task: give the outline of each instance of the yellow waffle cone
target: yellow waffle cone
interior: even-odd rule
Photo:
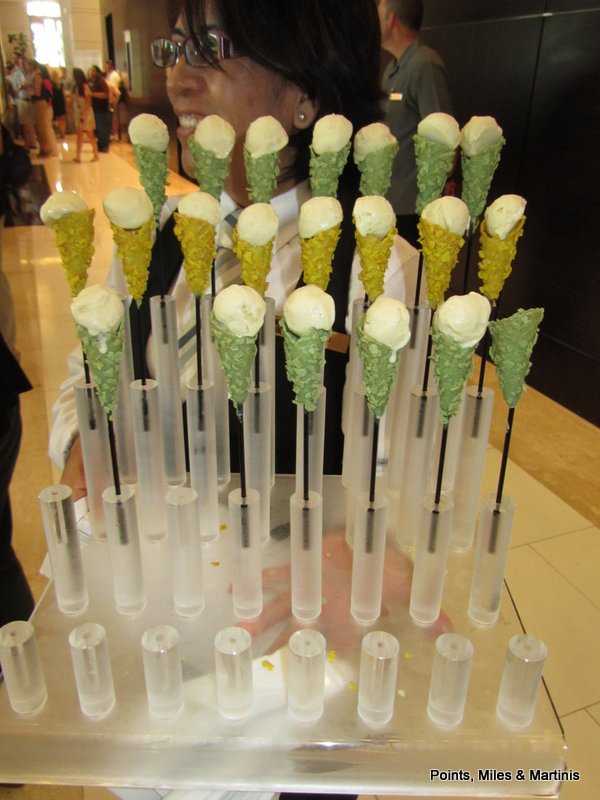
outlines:
[[[52,228],[55,234],[55,239],[66,274],[72,296],[74,297],[86,286],[88,270],[94,254],[94,233],[93,224],[95,213],[94,209],[78,210],[64,216],[52,223]]]
[[[142,301],[146,289],[152,246],[152,233],[154,225],[154,221],[152,217],[139,228],[131,230],[122,228],[111,222],[111,227],[118,254],[122,261],[123,269],[127,282],[129,292],[139,306]]]
[[[244,283],[257,291],[263,297],[267,287],[267,278],[270,268],[274,242],[274,237],[263,245],[252,245],[240,238],[237,232],[237,228],[234,228],[233,233],[234,250],[241,266],[241,275]]]
[[[496,235],[489,235],[484,219],[480,226],[480,240],[478,276],[482,282],[480,288],[481,293],[494,303],[497,301],[505,282],[512,270],[512,263],[515,257],[517,242],[523,232],[525,219],[523,215],[504,240]]]
[[[340,236],[341,225],[336,225],[331,228],[317,233],[313,236],[305,239],[300,236],[301,257],[304,279],[304,283],[315,285],[325,291],[328,285],[332,268],[332,262],[337,244]]]
[[[209,284],[211,267],[216,254],[216,237],[215,226],[205,220],[175,212],[175,224],[174,231],[182,246],[187,283],[190,290],[194,295],[199,296],[205,292]]]
[[[460,236],[439,225],[434,224],[425,219],[421,218],[418,225],[419,229],[419,241],[422,246],[423,257],[427,280],[427,287],[428,301],[431,308],[435,309],[443,300],[450,283],[451,273],[457,263],[460,250],[464,243],[464,239]]]
[[[358,251],[362,269],[359,276],[371,303],[384,292],[384,280],[394,239],[397,231],[394,225],[382,240],[371,234],[364,236],[355,228],[355,234]]]

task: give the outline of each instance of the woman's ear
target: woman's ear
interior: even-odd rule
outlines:
[[[317,115],[318,109],[317,103],[306,95],[304,92],[299,97],[296,105],[294,121],[295,129],[302,130],[309,128],[313,123]]]

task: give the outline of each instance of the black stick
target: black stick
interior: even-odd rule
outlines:
[[[498,511],[502,501],[503,490],[506,473],[511,438],[514,420],[515,408],[510,407],[508,413],[502,456],[496,498],[496,506]]]
[[[424,395],[427,391],[429,378],[431,357],[433,346],[433,340],[431,330],[431,324],[433,317],[434,309],[430,309],[430,322],[426,355],[424,367],[424,371],[422,385],[422,391]]]
[[[110,417],[107,417],[108,431],[110,451],[111,461],[115,491],[116,495],[121,495],[121,487],[118,464],[116,444],[113,421]]]
[[[161,297],[164,297],[166,293],[166,284],[163,249],[163,239],[161,229],[158,221],[156,221],[155,231],[156,229],[156,241],[158,253],[160,281],[161,289]]]
[[[203,379],[202,360],[202,343],[201,320],[201,297],[195,294],[195,306],[196,328],[196,352],[197,374],[198,385],[202,386]]]
[[[303,406],[303,498],[306,503],[308,503],[310,496],[310,482],[309,478],[310,472],[310,424],[312,420],[312,413]]]
[[[238,445],[240,476],[240,489],[242,501],[240,509],[241,517],[241,543],[243,548],[250,548],[250,542],[247,497],[247,487],[245,457],[244,431],[243,414],[243,407],[240,403],[236,408],[236,412],[238,423]]]
[[[415,312],[418,316],[418,305],[419,305],[423,271],[424,265],[423,258],[423,254],[420,250],[419,257],[417,276],[413,308],[415,309]]]
[[[465,294],[467,293],[469,274],[470,260],[472,244],[473,236],[469,224],[469,232],[467,236],[465,266],[463,280],[463,288],[462,293]]]
[[[379,435],[379,420],[374,416],[373,423],[373,431],[370,472],[369,493],[369,506],[367,510],[365,541],[365,552],[370,555],[373,551],[374,539],[374,522],[375,510],[372,505],[375,503],[376,491],[377,458]]]
[[[443,475],[444,466],[448,434],[448,423],[445,423],[442,428],[442,432],[438,465],[438,469],[434,499],[434,504],[429,535],[428,548],[428,553],[435,553],[436,549],[439,517],[439,504],[441,499]]]

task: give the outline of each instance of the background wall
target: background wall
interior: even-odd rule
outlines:
[[[543,306],[546,311],[528,382],[557,401],[596,424],[600,424],[600,405],[596,388],[600,383],[600,330],[598,310],[600,306],[600,156],[597,145],[600,123],[600,3],[586,0],[427,0],[423,36],[444,57],[455,104],[455,115],[461,126],[473,115],[493,115],[503,128],[507,142],[491,189],[490,200],[504,193],[519,193],[528,200],[524,235],[519,242],[514,270],[501,297],[499,316],[507,316],[520,307]],[[468,273],[468,289],[477,289],[476,266],[477,247],[473,245]],[[463,292],[464,261],[453,277],[453,291]]]

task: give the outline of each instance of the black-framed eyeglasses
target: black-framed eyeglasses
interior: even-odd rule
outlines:
[[[186,38],[183,42],[175,41],[167,37],[157,37],[151,43],[151,53],[153,64],[161,69],[173,66],[180,60],[182,50],[188,64],[193,67],[202,67],[214,64],[219,61],[236,57],[231,40],[222,34],[214,31],[208,31],[202,37],[200,46],[197,46],[191,37]]]

